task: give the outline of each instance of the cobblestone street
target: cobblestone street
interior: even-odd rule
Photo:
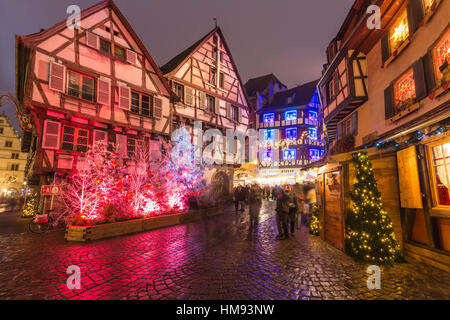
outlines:
[[[0,299],[450,299],[450,275],[420,263],[404,263],[382,268],[381,290],[369,290],[366,286],[366,265],[357,263],[319,238],[311,236],[304,227],[290,241],[275,241],[276,227],[272,202],[265,202],[261,215],[260,224],[256,231],[249,233],[247,213],[235,213],[230,208],[225,214],[201,221],[133,235],[83,244],[65,242],[63,231],[52,231],[42,235],[29,234],[26,229],[26,222],[22,218],[15,228],[6,226],[16,219],[13,212],[0,212]],[[66,267],[77,264],[81,269],[82,289],[70,291],[66,286]]]

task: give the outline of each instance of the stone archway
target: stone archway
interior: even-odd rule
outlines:
[[[227,196],[230,194],[229,183],[229,178],[225,171],[218,171],[214,176],[212,180],[212,189],[214,193],[215,194],[219,197],[220,196]]]

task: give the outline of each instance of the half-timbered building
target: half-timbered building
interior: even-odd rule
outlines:
[[[32,129],[24,132],[22,150],[30,153],[27,166],[29,183],[42,185],[53,184],[56,174],[70,171],[77,166],[78,161],[94,142],[101,141],[113,144],[118,152],[131,159],[139,147],[149,148],[153,152],[159,151],[156,136],[169,136],[171,129],[171,97],[173,93],[147,50],[117,6],[111,1],[105,1],[81,11],[81,19],[78,27],[70,27],[63,21],[46,30],[34,34],[16,37],[17,65],[17,96],[23,108],[23,115],[32,122]],[[40,211],[50,208],[51,202],[44,204],[41,198]]]
[[[348,217],[351,213],[351,200],[348,192],[353,188],[356,172],[350,156],[356,149],[366,151],[372,164],[374,174],[385,207],[392,220],[396,237],[402,248],[405,257],[418,259],[443,269],[450,270],[450,213],[449,178],[450,149],[449,130],[450,36],[449,23],[450,1],[426,0],[382,1],[356,0],[336,37],[327,49],[328,59],[323,75],[318,85],[323,107],[323,116],[329,143],[327,165],[320,167],[317,182],[320,205],[320,235],[339,249],[345,250],[345,229]],[[374,3],[380,7],[381,19],[380,29],[367,27],[367,8]]]
[[[194,126],[194,121],[201,121],[203,130],[212,129],[219,129],[225,137],[227,128],[239,132],[246,133],[249,125],[249,110],[247,97],[234,60],[220,28],[216,27],[195,43],[162,66],[161,69],[177,97],[177,101],[173,104],[173,126],[178,127],[182,122],[192,131]],[[206,183],[211,183],[218,188],[218,193],[229,194],[232,185],[233,175],[233,165],[219,165],[206,173]]]

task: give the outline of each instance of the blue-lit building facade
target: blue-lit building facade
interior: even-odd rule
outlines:
[[[277,93],[270,104],[261,107],[257,112],[256,120],[260,138],[259,156],[261,181],[270,184],[304,182],[306,171],[300,170],[305,166],[320,159],[324,155],[325,145],[320,128],[320,102],[316,88],[317,81],[313,81],[303,85]]]

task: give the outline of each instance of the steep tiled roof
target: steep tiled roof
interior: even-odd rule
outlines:
[[[270,82],[275,83],[279,83],[283,86],[286,87],[273,73],[266,75],[260,77],[249,79],[244,86],[248,96],[254,96],[256,93],[256,91],[261,92],[265,89],[266,89]]]
[[[184,59],[194,52],[195,49],[207,38],[215,31],[216,31],[216,27],[215,29],[209,32],[203,37],[192,45],[173,58],[165,64],[162,66],[160,68],[163,74],[166,74],[172,71],[183,62]]]

